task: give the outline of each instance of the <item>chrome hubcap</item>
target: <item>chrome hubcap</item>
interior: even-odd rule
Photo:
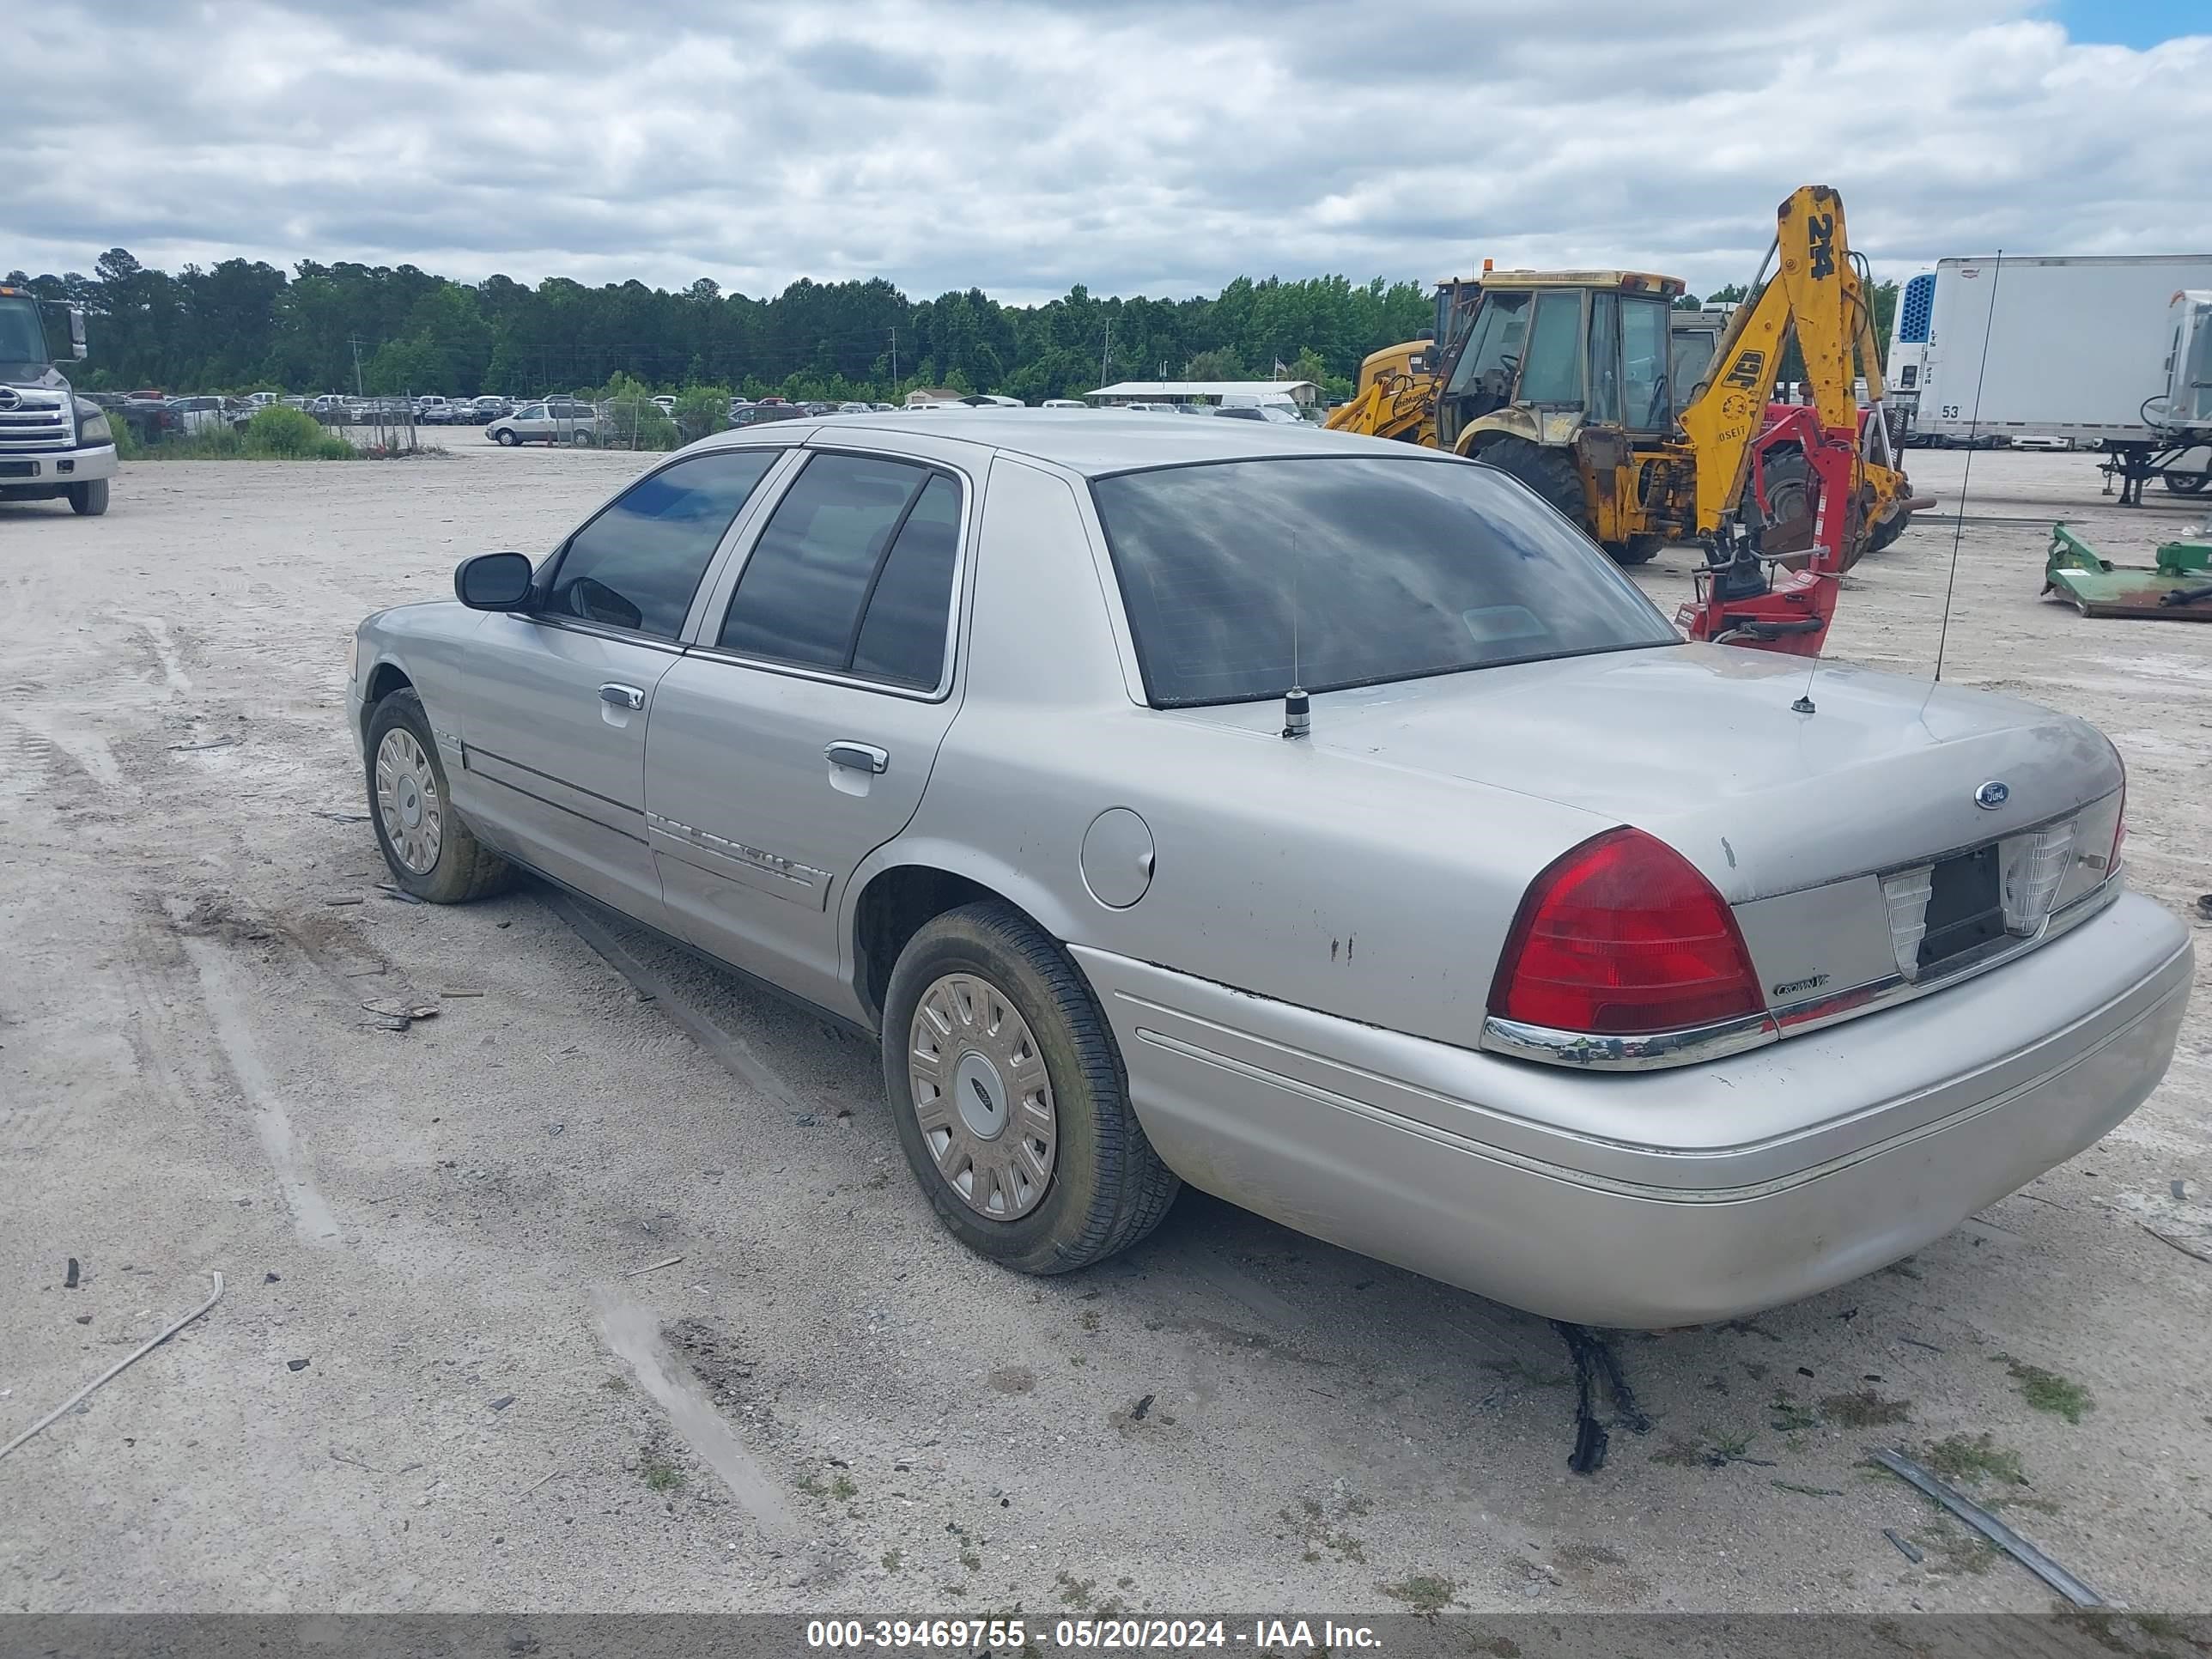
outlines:
[[[1042,1200],[1049,1186],[1056,1155],[1056,1117],[1050,1082],[1034,1036],[1010,1000],[978,975],[953,973],[934,981],[921,997],[911,1023],[908,1063],[914,1108],[926,1145],[945,1179],[973,1211],[994,1220],[1012,1220],[1030,1212]]]
[[[428,756],[412,732],[396,726],[380,740],[375,758],[375,803],[386,838],[398,859],[410,872],[426,876],[437,862],[442,838],[442,805]]]

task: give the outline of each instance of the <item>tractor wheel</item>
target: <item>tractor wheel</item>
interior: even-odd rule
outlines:
[[[1868,554],[1881,552],[1895,543],[1910,526],[1911,514],[1900,513],[1888,521],[1875,527],[1864,550]]]
[[[1474,458],[1518,479],[1587,534],[1589,531],[1588,507],[1581,477],[1571,454],[1565,450],[1544,447],[1522,438],[1504,436],[1480,451]]]
[[[1808,561],[1814,532],[1815,483],[1802,448],[1795,444],[1782,445],[1760,459],[1765,500],[1761,550],[1768,554],[1802,555],[1783,561],[1787,568],[1802,568]]]
[[[1605,550],[1615,562],[1623,566],[1636,566],[1648,562],[1668,544],[1667,538],[1656,535],[1636,535],[1628,538],[1625,544],[1618,546],[1607,545]]]

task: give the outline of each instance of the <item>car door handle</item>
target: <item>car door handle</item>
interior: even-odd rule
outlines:
[[[887,751],[878,746],[850,741],[839,741],[830,744],[824,750],[825,757],[832,765],[879,775],[887,770],[889,759]]]
[[[635,711],[642,709],[646,695],[641,688],[611,682],[599,687],[599,695],[601,701],[611,706]]]

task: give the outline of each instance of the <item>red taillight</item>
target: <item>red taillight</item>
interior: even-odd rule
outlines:
[[[1601,1035],[1636,1035],[1694,1027],[1764,1012],[1759,983],[1733,915],[1719,894],[1680,854],[1638,830],[1621,828],[1593,837],[1556,860],[1533,881],[1506,941],[1492,990],[1490,1012],[1504,1018],[1558,1030]]]

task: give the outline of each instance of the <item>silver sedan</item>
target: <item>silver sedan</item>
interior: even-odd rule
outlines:
[[[1448,455],[1271,423],[984,410],[785,422],[705,440],[625,486],[543,560],[489,553],[458,569],[457,598],[373,615],[357,636],[351,708],[377,838],[398,883],[435,902],[475,898],[531,870],[881,1038],[889,1114],[922,1190],[947,1227],[977,1251],[1030,1273],[1079,1268],[1141,1240],[1185,1182],[1318,1237],[1552,1317],[1633,1328],[1720,1319],[1807,1296],[1910,1253],[2099,1139],[2145,1098],[2170,1061],[2191,980],[2187,930],[2123,882],[2124,771],[2110,743],[2081,720],[1990,694],[1776,655],[1687,643],[1594,545],[1513,478]]]

